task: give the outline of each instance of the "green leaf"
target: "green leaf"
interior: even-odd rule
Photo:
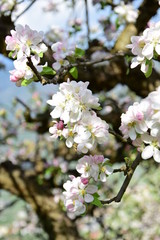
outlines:
[[[96,192],[94,195],[93,193],[94,200],[90,203],[92,204],[99,207],[102,207],[103,205],[99,199],[98,198],[99,196]]]
[[[22,86],[27,86],[33,81],[33,77],[32,79],[26,80],[27,79],[22,80],[21,85]]]
[[[117,18],[115,23],[116,27],[117,30],[120,26],[120,23],[119,18]]]
[[[41,73],[39,74],[44,75],[54,75],[57,73],[50,67],[46,67],[48,66],[44,67],[43,68],[43,69]]]
[[[97,192],[93,194],[94,199],[95,198],[99,198],[99,194]]]
[[[83,49],[77,48],[75,50],[75,57],[81,57],[85,55],[85,51]]]
[[[43,56],[43,52],[42,52],[38,54],[41,59]]]
[[[95,109],[97,110],[102,110],[102,107],[100,106]]]
[[[145,74],[146,78],[148,78],[152,73],[152,60],[146,60],[146,65],[148,65],[148,70]]]
[[[50,167],[45,170],[45,174],[49,175],[50,173],[51,175],[54,170],[54,167],[52,166]]]
[[[14,52],[12,50],[10,53],[9,51],[8,57],[11,58],[12,58],[12,56]]]
[[[72,76],[76,79],[78,78],[78,71],[76,67],[74,67],[69,70],[69,71]]]

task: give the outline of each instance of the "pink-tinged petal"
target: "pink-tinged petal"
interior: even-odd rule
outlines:
[[[84,198],[85,202],[89,203],[93,201],[94,199],[94,197],[93,196],[89,194],[85,194]]]
[[[154,150],[153,157],[156,162],[160,163],[160,151],[156,148],[154,148]]]
[[[152,157],[154,152],[153,150],[153,146],[149,146],[151,145],[147,146],[146,146],[142,152],[141,157],[144,159],[148,159]]]

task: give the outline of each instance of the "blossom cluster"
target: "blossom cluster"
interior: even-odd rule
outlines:
[[[14,60],[15,58],[14,65],[15,69],[9,72],[11,73],[10,80],[17,83],[21,85],[22,80],[26,79],[28,80],[32,78],[34,74],[30,67],[26,64],[28,64],[28,59],[30,58],[34,66],[37,70],[37,71],[41,72],[43,68],[42,66],[38,65],[40,63],[40,59],[43,55],[43,54],[47,49],[46,44],[42,43],[43,37],[43,32],[38,32],[35,30],[31,30],[29,26],[27,25],[23,26],[18,24],[15,28],[15,30],[11,30],[11,36],[7,36],[5,40],[7,46],[6,47],[7,50],[10,51],[10,55]]]
[[[156,59],[160,54],[160,22],[156,22],[158,23],[153,24],[148,28],[146,28],[143,32],[142,36],[132,36],[131,39],[132,44],[127,45],[128,48],[131,48],[132,53],[137,57],[132,57],[131,68],[134,68],[139,65],[141,66],[141,71],[147,75],[145,76],[149,76],[151,74],[152,70],[152,66],[153,64],[152,59],[154,58]]]
[[[1,0],[0,3],[0,16],[2,14],[6,15],[7,14],[13,9],[15,4],[16,4],[16,0],[11,0],[5,1],[7,0]]]
[[[99,181],[106,182],[107,176],[111,174],[112,174],[113,170],[109,165],[108,159],[104,159],[103,155],[99,155],[89,156],[85,155],[85,156],[78,160],[78,163],[76,169],[81,175],[80,177],[70,176],[70,180],[67,181],[63,186],[65,190],[65,192],[63,192],[65,199],[64,203],[68,211],[73,213],[77,215],[83,214],[86,210],[86,204],[84,203],[89,203],[93,202],[95,198],[99,197],[98,193],[97,195],[98,188],[95,183],[95,182]]]
[[[122,23],[124,22],[133,23],[135,22],[138,16],[138,10],[133,8],[132,4],[126,4],[122,1],[121,3],[120,1],[120,4],[114,8],[115,13],[117,13],[119,18],[119,22]]]
[[[47,103],[55,107],[51,114],[51,115],[54,120],[54,126],[49,128],[49,132],[53,135],[50,137],[56,138],[60,137],[60,139],[64,138],[66,141],[66,146],[70,149],[73,145],[77,150],[79,152],[86,153],[90,150],[94,149],[97,144],[102,144],[107,142],[108,138],[108,124],[97,116],[96,112],[91,109],[99,109],[99,105],[98,100],[99,100],[96,96],[92,95],[92,92],[88,89],[87,89],[89,82],[81,82],[71,81],[60,84],[59,91],[52,96],[52,100],[48,100]]]
[[[122,114],[121,119],[121,124],[120,129],[122,132],[125,138],[129,138],[133,141],[133,145],[137,147],[138,151],[140,151],[143,159],[148,159],[152,157],[153,157],[156,162],[160,162],[160,87],[155,91],[151,92],[147,97],[140,102],[141,103],[136,102],[131,106],[130,106],[125,114]]]
[[[52,64],[53,69],[58,70],[62,67],[60,66],[65,66],[69,65],[69,61],[65,59],[67,58],[66,57],[74,55],[75,51],[75,46],[74,46],[70,48],[68,46],[67,42],[57,42],[53,44],[52,44],[51,48],[53,51],[54,52],[53,57],[56,61]]]

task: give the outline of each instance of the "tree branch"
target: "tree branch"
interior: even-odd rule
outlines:
[[[33,5],[36,1],[37,0],[33,0],[20,14],[16,17],[15,22],[20,18],[18,17],[20,17]]]
[[[127,175],[117,195],[114,197],[108,200],[100,201],[104,204],[109,204],[113,202],[120,202],[130,182],[134,173],[134,172],[138,166],[139,164],[142,160],[140,157],[140,154],[138,154],[137,157],[133,163],[131,167],[127,172]]]
[[[88,6],[88,1],[87,0],[83,0],[85,1],[85,7],[86,19],[87,33],[88,46],[90,46],[90,33],[89,20]]]

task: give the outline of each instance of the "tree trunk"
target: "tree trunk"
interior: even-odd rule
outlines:
[[[49,235],[49,240],[71,240],[80,239],[77,230],[76,226],[62,211],[54,201],[52,195],[43,187],[38,185],[36,181],[36,176],[33,174],[28,176],[21,170],[19,166],[14,166],[11,162],[7,161],[0,165],[0,188],[8,191],[17,196],[21,198],[31,205],[33,209],[37,214],[41,222],[44,229]]]

